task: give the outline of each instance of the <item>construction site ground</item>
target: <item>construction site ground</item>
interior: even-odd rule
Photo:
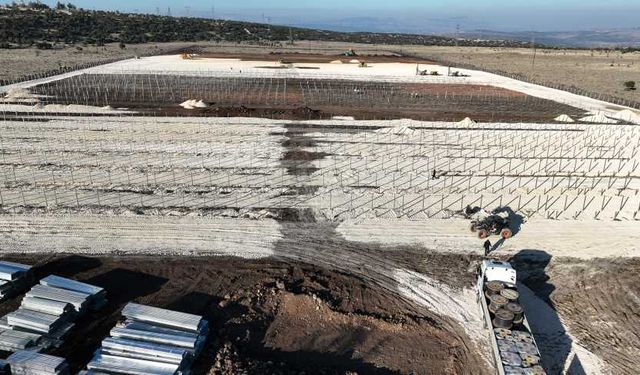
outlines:
[[[26,84],[3,101],[0,128],[0,246],[3,258],[37,265],[37,275],[60,274],[107,288],[110,305],[85,319],[57,354],[67,356],[75,368],[81,368],[116,321],[120,307],[130,300],[206,315],[213,323],[211,339],[195,373],[370,374],[412,373],[493,374],[487,331],[473,289],[483,241],[470,231],[462,212],[467,205],[508,210],[515,236],[505,241],[492,237],[492,257],[512,261],[520,273],[522,298],[548,373],[637,374],[640,291],[634,280],[640,271],[639,127],[619,119],[617,124],[561,123],[552,120],[558,115],[587,116],[599,108],[614,116],[624,109],[594,100],[479,73],[461,81],[451,76],[421,83],[413,64],[385,63],[364,72],[355,66],[321,67],[331,73],[324,77],[302,70],[254,69],[260,62],[217,59],[194,63],[173,55],[105,66]],[[342,92],[342,109],[365,94],[369,99],[391,101],[381,110],[411,113],[412,108],[444,106],[459,91],[478,112],[463,122],[464,110],[437,110],[429,122],[406,119],[359,121],[358,112],[325,111],[345,117],[321,120],[303,115],[320,110],[303,103],[295,120],[247,117],[213,118],[216,106],[189,110],[180,108],[181,101],[200,98],[205,82],[268,82],[283,77],[301,82],[334,83],[342,73],[345,82],[323,92],[329,98]],[[211,79],[196,81],[195,90],[153,103],[172,110],[159,116],[104,106],[98,101],[102,93],[89,90],[90,75],[104,75],[116,82],[145,82],[145,89],[133,91],[132,98],[158,99],[151,87],[198,76],[199,63],[210,67]],[[225,97],[248,117],[257,114],[242,107],[248,96],[233,91]],[[32,95],[58,85],[71,91],[44,98]],[[520,101],[523,110],[490,107],[499,100]],[[17,308],[20,296],[0,304],[2,313]],[[523,98],[534,98],[536,116],[527,116]],[[397,85],[397,96],[384,97],[385,85]],[[374,114],[385,101],[366,109]],[[251,93],[251,85],[232,86]],[[183,75],[171,79],[171,68]],[[404,95],[411,90],[423,96]]]
[[[432,314],[416,304],[353,275],[315,265],[274,259],[254,260],[220,257],[160,257],[155,256],[85,257],[75,255],[27,256],[14,255],[4,258],[37,265],[37,276],[44,276],[52,273],[85,281],[106,288],[110,303],[103,309],[84,317],[63,346],[51,353],[66,357],[77,370],[89,360],[101,340],[116,323],[120,309],[130,300],[202,315],[211,321],[212,334],[203,354],[194,369],[195,373],[225,374],[256,373],[285,374],[316,373],[321,374],[370,373],[374,374],[447,372],[452,373],[476,373],[482,359],[465,343],[469,341],[463,329],[450,319]],[[17,308],[19,302],[17,298],[2,304],[2,314]],[[472,276],[467,274],[466,283],[470,282]]]

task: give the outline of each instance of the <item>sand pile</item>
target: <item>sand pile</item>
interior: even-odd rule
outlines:
[[[191,99],[179,104],[182,107],[186,109],[205,108],[209,108],[209,104],[203,101],[204,100],[199,100]]]
[[[619,121],[615,120],[609,118],[602,113],[598,113],[585,117],[582,118],[578,121],[591,123],[608,124],[617,124],[618,122]]]
[[[25,88],[14,88],[7,92],[7,93],[4,98],[11,99],[20,99],[31,98],[34,96]]]
[[[460,121],[456,124],[463,126],[473,126],[477,124],[477,122],[473,120],[468,117],[467,117],[461,121]]]
[[[614,117],[621,120],[626,121],[631,123],[640,124],[640,114],[638,111],[634,111],[629,109],[618,111]]]
[[[37,95],[31,93],[25,88],[15,88],[10,90],[5,94],[3,98],[0,99],[0,102],[23,103],[37,103],[39,100]]]
[[[565,114],[563,114],[553,119],[558,122],[571,123],[575,122],[571,117]]]

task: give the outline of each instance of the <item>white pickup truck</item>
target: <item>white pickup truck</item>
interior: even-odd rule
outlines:
[[[490,341],[493,351],[496,370],[498,375],[542,375],[547,374],[540,363],[540,354],[522,307],[519,302],[519,294],[517,290],[517,277],[515,269],[509,263],[492,260],[484,260],[478,269],[477,292],[479,301],[485,321],[485,327],[489,329]]]

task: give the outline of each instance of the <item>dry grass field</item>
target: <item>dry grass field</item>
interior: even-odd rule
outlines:
[[[617,51],[564,50],[536,50],[535,64],[533,64],[533,50],[528,49],[459,47],[403,47],[397,50],[407,54],[414,54],[424,58],[448,61],[456,63],[470,64],[480,69],[501,70],[513,74],[520,74],[540,82],[546,82],[557,85],[574,86],[582,90],[616,96],[627,100],[640,101],[640,91],[624,91],[623,82],[633,80],[640,86],[640,52],[624,53]]]
[[[13,80],[28,75],[35,75],[40,74],[63,67],[71,67],[105,60],[130,58],[139,55],[146,55],[169,51],[184,47],[185,43],[140,44],[136,45],[126,45],[124,49],[120,48],[116,43],[99,47],[90,45],[66,46],[58,49],[42,50],[36,48],[20,49],[0,49],[0,80]]]

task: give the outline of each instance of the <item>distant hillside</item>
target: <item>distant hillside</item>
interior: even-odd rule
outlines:
[[[464,33],[464,37],[471,38],[501,39],[508,40],[530,41],[534,38],[536,42],[548,45],[572,47],[585,48],[606,48],[623,47],[640,48],[640,28],[633,28],[629,29],[609,30],[576,31],[566,32],[503,32],[488,30],[476,30]]]
[[[300,28],[234,21],[216,20],[197,18],[185,18],[100,11],[91,11],[72,8],[50,9],[43,4],[33,3],[29,6],[19,5],[0,7],[0,48],[23,48],[35,46],[42,48],[51,48],[58,44],[71,44],[82,43],[100,45],[107,43],[119,42],[127,44],[152,42],[195,41],[227,41],[236,42],[247,41],[271,43],[289,40],[291,35],[294,39],[303,40],[336,41],[356,43],[363,43],[452,46],[457,44],[464,46],[507,46],[516,47],[528,44],[516,41],[496,41],[465,39],[426,35],[387,33],[368,33],[364,32],[350,33]]]

